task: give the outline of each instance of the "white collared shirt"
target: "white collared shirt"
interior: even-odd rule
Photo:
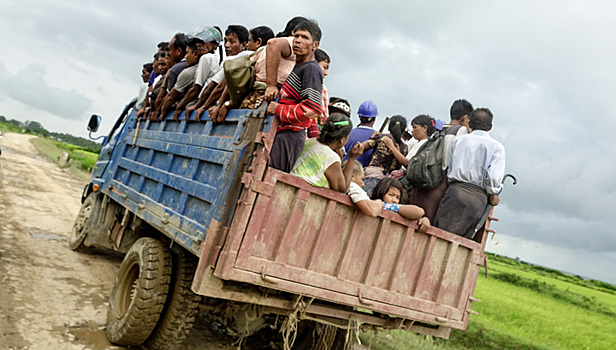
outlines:
[[[502,144],[490,137],[487,131],[475,130],[469,134],[456,137],[452,142],[450,156],[450,162],[448,172],[448,181],[459,181],[473,184],[485,189],[488,194],[498,194],[501,188],[501,184],[505,171],[505,150]]]

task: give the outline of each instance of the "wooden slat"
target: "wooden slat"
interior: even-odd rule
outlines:
[[[321,257],[318,253],[324,250],[323,246],[327,243],[327,235],[333,228],[331,225],[332,217],[334,214],[336,203],[335,201],[329,201],[325,212],[325,216],[323,222],[319,231],[316,238],[309,255],[309,259],[307,269],[313,270],[317,261],[318,257]]]
[[[387,290],[392,290],[396,279],[402,272],[406,267],[406,263],[409,256],[412,252],[410,248],[411,248],[411,243],[413,239],[413,235],[415,231],[412,227],[407,227],[403,244],[399,248],[399,250],[396,258],[396,262],[392,270],[392,273],[389,279],[389,282],[387,286]]]
[[[295,232],[299,226],[303,213],[306,202],[310,195],[309,191],[299,190],[292,210],[287,222],[282,238],[276,250],[274,261],[279,262],[284,262],[288,257],[288,255],[294,244]]]

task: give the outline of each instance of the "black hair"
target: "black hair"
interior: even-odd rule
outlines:
[[[434,119],[432,118],[428,115],[419,115],[412,120],[411,124],[416,124],[422,126],[426,126],[427,128],[427,136],[430,137],[436,130],[435,126],[434,125]]]
[[[159,52],[157,52],[154,56],[154,63],[162,57],[166,57],[168,53],[168,51],[167,50],[163,50]]]
[[[219,63],[220,64],[221,64],[223,60],[223,55],[224,45],[218,45],[219,53],[219,58],[220,56]],[[220,27],[218,26],[213,26],[221,35],[222,37],[222,31]]]
[[[491,111],[487,108],[478,108],[473,110],[469,116],[469,126],[473,131],[478,130],[489,131],[492,126],[493,115]]]
[[[181,50],[185,53],[186,52],[187,42],[186,37],[184,33],[176,33],[174,36],[174,47]]]
[[[382,200],[392,186],[400,190],[401,196],[400,203],[406,203],[406,191],[400,181],[394,178],[390,177],[386,177],[381,179],[374,188],[372,192],[371,199],[375,200],[378,199]]]
[[[369,117],[359,116],[360,122],[360,124],[368,124],[374,121],[376,117]]]
[[[252,28],[249,32],[255,42],[257,39],[261,39],[261,46],[265,46],[269,39],[273,38],[274,34],[272,29],[266,26],[257,26],[259,27]]]
[[[225,36],[226,36],[230,34],[235,34],[240,42],[241,43],[247,43],[248,41],[248,33],[249,35],[247,28],[241,25],[229,25],[226,30],[225,32]]]
[[[407,130],[405,130],[402,135],[403,139],[408,140],[410,140],[412,138],[412,134]]]
[[[153,63],[145,63],[147,64],[143,64],[143,68],[149,73],[151,73],[153,69]]]
[[[390,120],[388,129],[395,142],[399,145],[401,149],[405,143],[402,137],[403,132],[406,130],[407,122],[406,118],[400,115],[394,115]]]
[[[330,59],[328,53],[320,49],[316,49],[314,52],[314,59],[318,61],[316,62],[322,62],[324,61],[328,63],[332,63],[331,59]]]
[[[455,100],[450,109],[450,118],[453,120],[459,120],[465,115],[471,115],[469,114],[473,111],[473,107],[472,104],[468,101],[464,99]]]
[[[298,23],[294,29],[294,31],[300,30],[304,30],[309,32],[311,34],[313,41],[321,41],[322,33],[320,28],[318,24],[315,20],[308,20]]]
[[[168,51],[169,49],[169,42],[161,42],[156,46],[162,51]]]
[[[304,17],[298,16],[296,16],[287,22],[285,29],[277,34],[276,37],[286,37],[291,36],[293,31],[298,24],[303,21],[308,21],[308,19]]]
[[[318,141],[324,144],[328,145],[340,140],[349,135],[353,127],[351,120],[349,117],[341,113],[332,113],[329,117],[323,126]]]
[[[199,43],[199,40],[188,40],[187,43],[187,48],[191,48],[192,51],[196,51],[197,49],[197,43]]]

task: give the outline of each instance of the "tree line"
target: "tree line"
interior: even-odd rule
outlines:
[[[79,137],[64,133],[51,132],[44,128],[40,122],[34,121],[27,121],[23,122],[13,119],[9,119],[2,115],[0,115],[0,123],[3,123],[17,127],[27,133],[37,134],[45,137],[49,137],[64,142],[78,146],[87,151],[98,153],[101,147],[100,143],[81,137]]]

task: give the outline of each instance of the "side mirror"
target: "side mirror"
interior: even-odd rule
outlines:
[[[98,129],[100,125],[101,121],[102,118],[99,115],[93,114],[90,119],[88,123],[87,130],[90,132],[96,132]]]

